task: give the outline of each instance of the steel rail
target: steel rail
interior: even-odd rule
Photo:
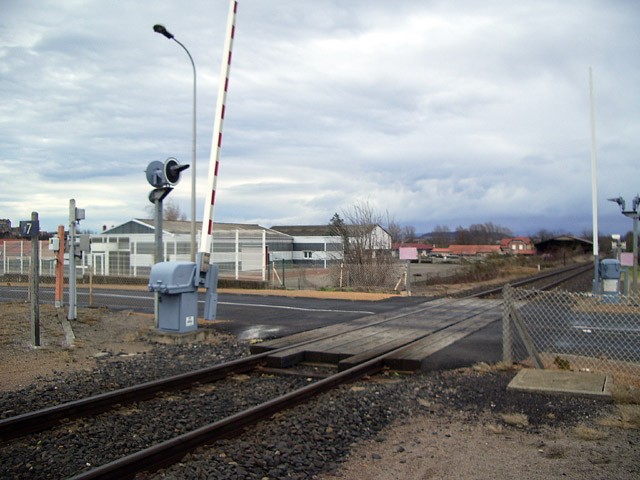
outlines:
[[[180,461],[185,455],[199,447],[240,433],[246,427],[315,396],[325,392],[341,384],[381,371],[385,366],[385,359],[405,349],[407,344],[348,369],[330,376],[317,382],[271,400],[208,425],[96,468],[75,476],[70,480],[107,480],[113,478],[132,478],[139,472],[159,469]],[[569,271],[577,271],[571,277],[584,273],[584,266],[581,266],[538,276],[533,280],[517,282],[521,285],[542,279],[560,275]],[[556,283],[565,281],[570,277],[564,277]]]
[[[591,265],[584,265],[580,268],[577,268],[570,274],[552,282],[544,285],[539,288],[542,290],[548,290],[579,276],[583,274],[592,270],[593,266]]]
[[[221,379],[231,374],[247,372],[254,369],[263,362],[265,354],[259,354],[181,374],[136,385],[61,404],[8,418],[0,421],[0,441],[5,442],[32,433],[44,430],[63,422],[64,420],[77,418],[106,411],[118,406],[152,398],[160,392],[189,388],[195,384],[202,383],[207,383]]]
[[[565,277],[563,276],[558,280],[544,286],[542,289],[548,289],[565,282],[570,279],[581,275],[592,268],[592,264],[580,264],[559,270],[555,270],[551,272],[547,272],[512,282],[505,282],[514,287],[523,286],[549,278],[557,277],[569,272],[573,272],[573,274]],[[469,297],[483,297],[501,293],[504,285],[503,285],[467,295]]]
[[[241,433],[244,428],[279,412],[350,381],[379,372],[384,368],[384,361],[386,357],[402,350],[403,346],[373,359],[266,402],[213,423],[127,456],[75,476],[71,480],[109,480],[115,478],[123,479],[132,478],[139,472],[156,470],[180,461],[184,456],[197,448],[223,438],[227,438]]]
[[[234,373],[243,373],[264,365],[263,359],[279,350],[284,350],[319,340],[311,339],[298,344],[254,354],[248,357],[209,367],[108,392],[0,420],[0,442],[5,442],[58,425],[65,421],[103,412],[118,406],[149,399],[164,391],[186,389],[198,383],[209,383],[223,378]],[[542,279],[560,275],[569,271],[580,270],[571,277],[582,274],[588,266],[581,265],[560,271],[556,271],[515,282],[511,285],[523,285]],[[424,306],[416,311],[415,307],[393,314],[378,314],[372,316],[382,316],[373,325],[381,324],[406,315],[432,308],[431,302],[425,302]],[[499,287],[467,296],[471,297],[480,297],[498,293],[503,289]],[[557,284],[567,280],[567,276],[543,288],[551,288]],[[354,329],[364,328],[373,324],[357,325]],[[339,334],[328,335],[328,338]]]
[[[243,373],[263,366],[265,358],[281,351],[315,342],[318,337],[274,350],[269,350],[246,357],[221,364],[116,390],[34,411],[0,420],[0,443],[8,441],[53,427],[67,420],[74,419],[107,411],[115,407],[149,399],[161,392],[190,388],[193,384],[214,382],[234,373]],[[410,308],[394,314],[377,314],[381,319],[370,324],[354,326],[350,331],[366,328],[368,326],[381,324],[416,312],[416,308]],[[428,304],[417,311],[423,311],[434,307]],[[332,338],[343,333],[327,335],[320,338]]]

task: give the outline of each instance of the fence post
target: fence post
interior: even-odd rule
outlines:
[[[285,260],[283,257],[282,262],[282,285],[284,289],[286,289],[285,276]]]
[[[514,305],[511,311],[513,317],[514,323],[527,350],[532,359],[536,368],[540,369],[544,369],[544,365],[535,345],[517,308]]]
[[[503,300],[503,362],[508,365],[513,364],[512,351],[512,338],[510,321],[511,299],[511,286],[507,283],[503,288],[502,292]]]
[[[262,268],[262,282],[266,281],[267,277],[268,257],[267,251],[266,236],[266,232],[264,229],[262,232],[262,248],[261,250],[263,255],[261,260]]]
[[[32,342],[35,347],[41,346],[40,335],[39,310],[39,259],[40,255],[39,246],[39,234],[36,229],[36,233],[31,235],[31,263],[30,267],[31,313],[31,324]],[[31,219],[33,225],[38,225],[38,212],[32,212]]]
[[[76,229],[76,206],[75,199],[70,199],[69,204],[69,256],[69,266],[68,295],[69,299],[68,320],[77,320],[77,305],[76,262],[75,251]]]
[[[58,225],[58,250],[56,253],[56,270],[55,297],[55,307],[60,309],[63,305],[64,277],[64,225]]]
[[[235,234],[235,254],[234,258],[235,266],[235,280],[239,279],[240,256],[239,235],[239,231],[240,230],[236,229]]]

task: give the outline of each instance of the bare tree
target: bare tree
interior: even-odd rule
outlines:
[[[336,213],[330,221],[330,230],[343,238],[344,258],[342,273],[346,275],[351,285],[362,287],[377,287],[386,286],[393,282],[394,276],[393,260],[387,247],[382,249],[381,240],[377,235],[379,231],[377,227],[383,228],[382,223],[385,215],[374,209],[368,202],[359,202],[342,211],[342,217]]]
[[[402,227],[393,220],[389,219],[387,225],[387,232],[389,233],[394,244],[401,243],[404,241],[404,233]]]
[[[431,240],[436,246],[441,247],[447,247],[451,242],[452,237],[451,236],[451,232],[448,226],[440,225],[436,225],[433,231],[431,236]]]
[[[417,237],[415,227],[411,226],[405,226],[402,230],[402,234],[401,241],[405,243],[408,243],[415,242]]]
[[[551,239],[557,236],[559,236],[556,232],[547,230],[545,229],[540,229],[534,236],[534,238],[538,241],[543,241]]]
[[[403,227],[399,225],[391,215],[387,211],[386,218],[386,228],[387,233],[391,236],[391,240],[393,244],[404,243],[408,243],[415,242],[417,238],[415,227],[407,225]]]
[[[187,218],[186,213],[183,212],[178,204],[172,200],[168,200],[164,205],[163,218],[164,220],[173,221],[185,221]]]
[[[473,224],[467,229],[459,226],[456,230],[456,244],[467,244],[488,245],[498,243],[502,238],[514,236],[508,228],[493,224],[492,222],[487,222],[483,224]]]
[[[469,244],[471,243],[469,239],[470,235],[468,230],[461,226],[458,226],[456,229],[455,239],[455,243],[459,245]]]
[[[329,223],[329,234],[332,236],[337,236],[341,238],[343,246],[343,251],[348,248],[349,240],[349,233],[346,225],[344,221],[337,212],[335,213]]]
[[[182,211],[178,203],[177,203],[171,199],[169,199],[163,202],[163,220],[172,221],[186,221],[187,219],[186,213]],[[155,207],[152,203],[146,207],[147,212],[151,218],[155,218]]]

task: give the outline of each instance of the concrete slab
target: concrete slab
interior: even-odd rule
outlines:
[[[151,342],[168,345],[178,345],[191,344],[205,342],[211,337],[215,337],[216,333],[213,329],[200,329],[182,333],[174,332],[161,331],[155,328],[151,328],[145,332],[141,332],[141,337],[146,340]]]
[[[611,389],[612,380],[611,376],[599,373],[575,372],[553,370],[531,369],[523,369],[516,375],[506,389],[537,393],[564,394],[605,399],[611,398]]]

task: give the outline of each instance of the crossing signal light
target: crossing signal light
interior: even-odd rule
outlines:
[[[154,187],[159,188],[174,185],[178,183],[180,178],[180,173],[185,169],[189,168],[189,164],[181,165],[174,157],[170,157],[164,162],[158,161],[154,161],[149,164],[145,172],[148,182]]]

